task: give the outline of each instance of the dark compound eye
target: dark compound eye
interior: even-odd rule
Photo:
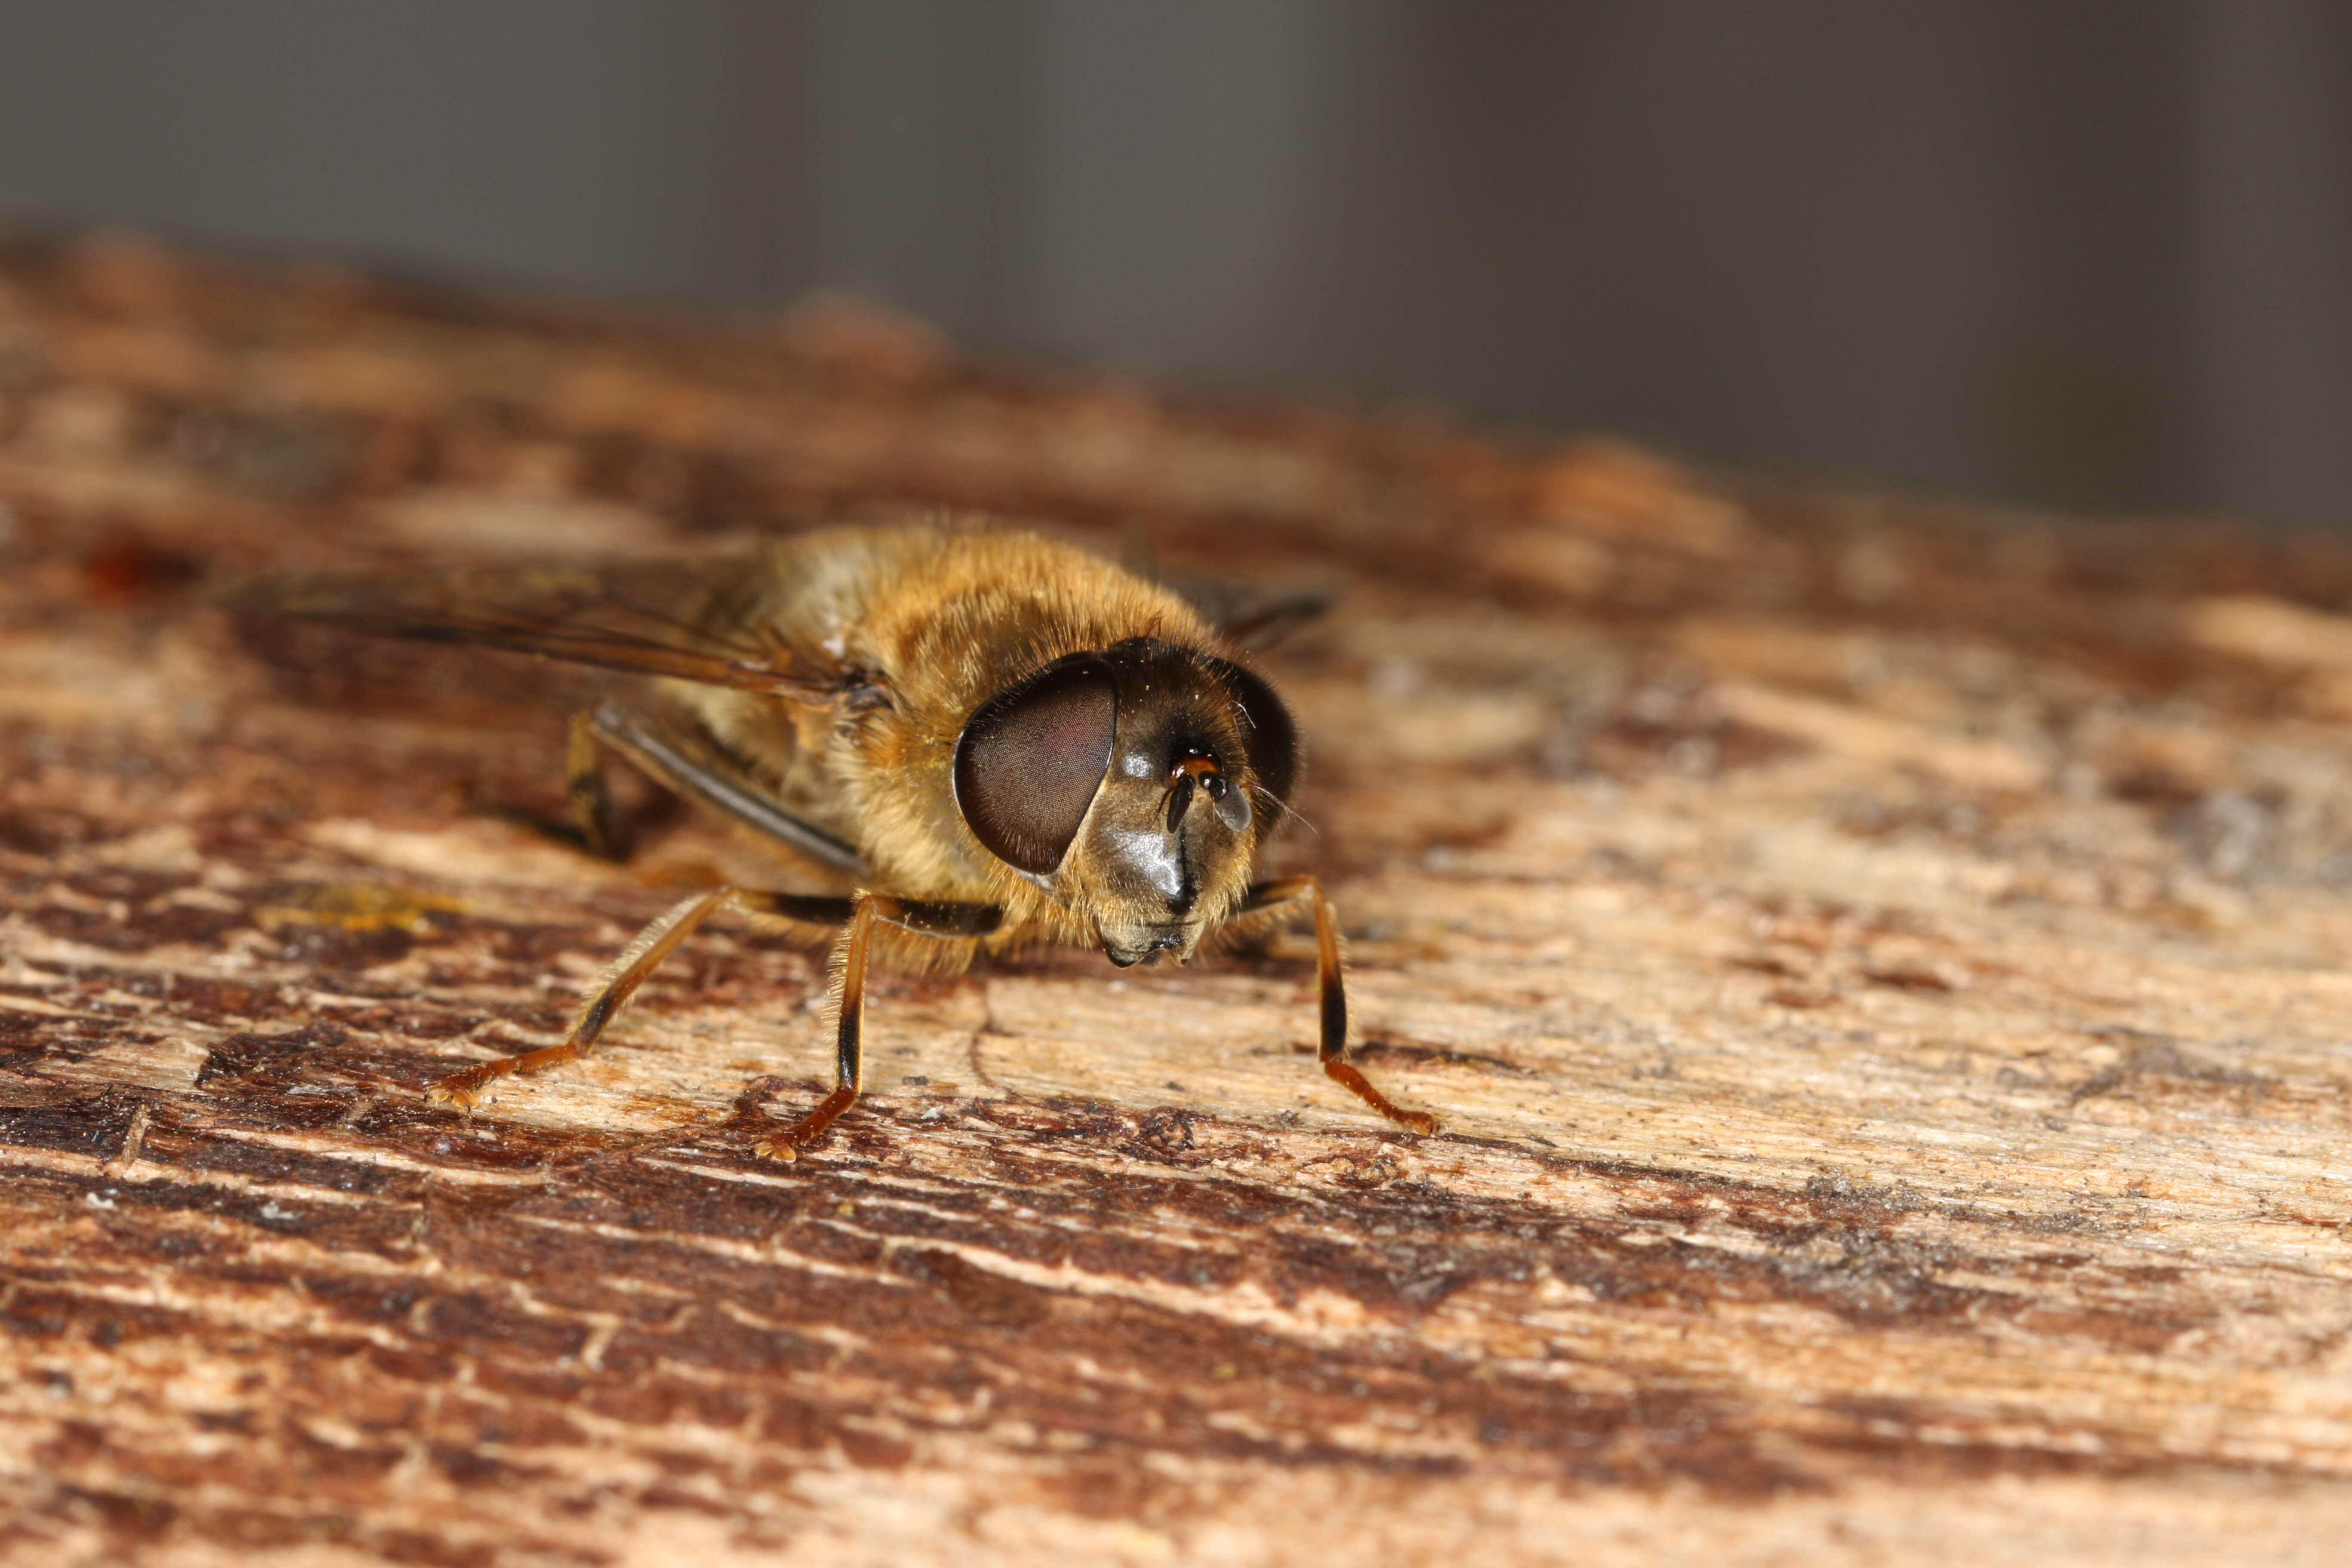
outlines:
[[[1059,661],[984,702],[964,727],[956,750],[952,779],[958,807],[973,834],[987,849],[1018,869],[1043,876],[1058,866],[1082,823],[1110,763],[1117,721],[1117,683],[1109,668],[1097,657],[1083,656]]]
[[[1226,660],[1204,658],[1243,710],[1243,742],[1258,785],[1277,800],[1286,804],[1297,774],[1297,738],[1295,727],[1285,705],[1267,683],[1248,669]]]

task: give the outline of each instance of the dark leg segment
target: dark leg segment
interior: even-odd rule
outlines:
[[[939,940],[975,939],[991,933],[1001,926],[1003,910],[998,906],[947,900],[905,899],[872,892],[857,898],[763,892],[740,892],[738,903],[752,912],[774,915],[797,923],[842,927],[851,922],[861,901],[872,905],[876,921]]]
[[[582,710],[572,717],[566,749],[567,804],[572,823],[590,853],[618,862],[627,860],[633,848],[633,836],[614,803],[604,765],[593,710]]]
[[[819,1106],[781,1133],[758,1143],[759,1154],[792,1160],[856,1100],[862,1082],[862,1019],[866,976],[873,927],[879,921],[943,941],[986,935],[1001,923],[1002,910],[992,906],[860,894],[856,898],[754,892],[722,887],[681,901],[645,928],[622,954],[584,1005],[567,1040],[559,1045],[482,1063],[440,1080],[427,1091],[432,1100],[471,1110],[488,1087],[504,1076],[562,1065],[583,1056],[642,984],[698,926],[731,900],[750,910],[810,924],[845,925],[835,959],[840,979],[835,1089]]]
[[[752,913],[775,916],[798,924],[839,928],[846,925],[856,913],[856,900],[845,897],[746,891],[739,895],[739,903]]]
[[[572,1061],[583,1055],[645,979],[703,922],[735,896],[736,889],[723,886],[680,901],[644,929],[623,953],[581,1010],[569,1037],[562,1044],[487,1062],[439,1080],[428,1089],[429,1099],[471,1110],[488,1085],[512,1073],[537,1070]]]
[[[836,1088],[812,1111],[781,1133],[760,1141],[755,1152],[763,1156],[789,1160],[797,1158],[797,1150],[818,1138],[856,1099],[862,1087],[862,1019],[866,973],[873,927],[877,921],[940,940],[971,939],[990,933],[1000,926],[1003,911],[994,906],[940,900],[902,899],[869,891],[850,900],[785,894],[745,895],[751,907],[787,918],[814,923],[846,920],[847,925],[835,953],[840,980],[836,1045]]]
[[[847,878],[862,878],[866,871],[856,850],[830,832],[783,809],[759,788],[707,760],[691,755],[650,723],[608,702],[587,714],[586,723],[593,738],[677,794],[730,818],[798,851],[817,865]]]
[[[859,896],[839,948],[840,986],[836,1039],[836,1088],[814,1110],[782,1132],[761,1140],[754,1151],[761,1155],[786,1160],[796,1160],[799,1148],[819,1138],[856,1100],[862,1085],[862,1016],[866,971],[871,931],[881,900],[871,894]]]
[[[1257,885],[1249,891],[1240,912],[1244,914],[1303,900],[1311,901],[1317,939],[1320,1014],[1318,1059],[1326,1074],[1394,1122],[1422,1135],[1433,1132],[1438,1125],[1433,1115],[1399,1108],[1344,1058],[1349,1027],[1336,915],[1317,878],[1301,876]]]

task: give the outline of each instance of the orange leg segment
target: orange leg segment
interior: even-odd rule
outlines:
[[[836,1037],[836,1087],[819,1105],[781,1133],[761,1140],[756,1146],[757,1154],[785,1160],[796,1160],[799,1149],[817,1139],[856,1100],[862,1086],[862,1017],[866,965],[872,929],[880,907],[893,901],[870,894],[860,894],[837,951],[840,984]]]
[[[1391,1121],[1421,1135],[1435,1132],[1438,1124],[1433,1115],[1398,1107],[1345,1058],[1348,1030],[1348,1014],[1336,914],[1317,877],[1297,876],[1253,887],[1243,906],[1243,914],[1300,900],[1311,901],[1317,939],[1320,1026],[1318,1057],[1325,1073]]]
[[[439,1080],[427,1090],[430,1100],[472,1110],[488,1086],[512,1073],[534,1071],[575,1060],[583,1055],[649,974],[702,923],[736,896],[735,888],[723,886],[680,901],[645,928],[623,953],[584,1005],[567,1039],[562,1044],[483,1063]]]

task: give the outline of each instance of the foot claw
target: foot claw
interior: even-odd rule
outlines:
[[[798,1157],[797,1149],[788,1139],[774,1137],[761,1138],[754,1146],[754,1152],[759,1157],[794,1163]]]
[[[453,1106],[461,1111],[471,1111],[478,1106],[482,1090],[489,1080],[489,1076],[470,1069],[442,1079],[427,1087],[426,1095],[429,1103]]]

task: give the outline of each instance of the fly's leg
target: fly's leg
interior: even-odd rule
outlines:
[[[439,1080],[427,1090],[430,1100],[471,1110],[490,1083],[512,1073],[538,1070],[574,1060],[584,1054],[637,988],[698,927],[737,895],[734,888],[723,886],[680,901],[646,926],[622,953],[584,1004],[567,1039],[562,1044],[483,1063]]]
[[[496,799],[476,785],[467,791],[471,807],[594,857],[617,863],[627,861],[634,850],[634,835],[613,797],[606,775],[595,710],[583,710],[572,716],[568,729],[565,753],[565,811],[560,818]]]
[[[754,1151],[762,1157],[796,1160],[799,1150],[819,1138],[856,1100],[862,1088],[862,1024],[866,978],[873,927],[878,920],[939,940],[966,940],[988,934],[1002,921],[1002,910],[992,906],[935,900],[905,900],[865,891],[850,900],[764,894],[753,898],[752,907],[790,919],[814,920],[846,903],[848,919],[832,958],[837,1004],[835,1036],[836,1087],[818,1106],[780,1133],[761,1140]]]
[[[566,802],[572,824],[583,847],[593,855],[617,862],[626,861],[634,847],[632,833],[614,804],[606,776],[594,710],[583,710],[572,716],[567,735],[566,760]]]
[[[487,1087],[506,1075],[558,1066],[582,1057],[646,978],[704,921],[732,900],[752,910],[803,923],[845,924],[832,966],[837,977],[836,1088],[818,1107],[780,1134],[760,1142],[758,1153],[787,1160],[823,1133],[856,1100],[862,1081],[862,1018],[866,965],[873,925],[877,920],[939,940],[968,940],[986,935],[1001,923],[1002,910],[992,906],[860,894],[856,899],[742,891],[726,885],[681,901],[646,927],[623,952],[584,1004],[567,1039],[559,1045],[477,1065],[437,1082],[428,1091],[431,1100],[472,1109]]]
[[[1394,1104],[1345,1058],[1348,1029],[1348,1016],[1336,915],[1317,878],[1301,876],[1259,884],[1250,889],[1239,913],[1244,914],[1304,900],[1311,903],[1317,940],[1320,1022],[1318,1060],[1326,1074],[1393,1122],[1419,1134],[1434,1132],[1437,1120],[1428,1113],[1405,1110]]]
[[[835,1037],[836,1087],[819,1105],[781,1133],[763,1138],[754,1147],[759,1156],[796,1160],[799,1148],[817,1139],[856,1101],[862,1086],[862,1018],[866,970],[876,909],[873,896],[861,895],[836,946],[834,963],[838,995]]]
[[[739,905],[750,913],[778,917],[790,923],[837,929],[845,926],[855,915],[856,900],[845,897],[742,891],[739,895]]]
[[[867,873],[859,851],[832,832],[782,807],[760,785],[713,758],[699,756],[654,724],[608,701],[587,713],[582,721],[593,741],[612,751],[669,790],[795,850],[815,865],[844,878],[861,879]]]
[[[475,795],[476,807],[603,858],[623,862],[632,854],[634,835],[612,795],[606,775],[606,752],[626,763],[673,795],[706,807],[788,847],[827,872],[855,880],[868,874],[858,851],[831,831],[785,808],[720,758],[699,755],[691,742],[680,742],[649,721],[608,702],[575,714],[569,724],[566,747],[566,810],[562,821]]]

